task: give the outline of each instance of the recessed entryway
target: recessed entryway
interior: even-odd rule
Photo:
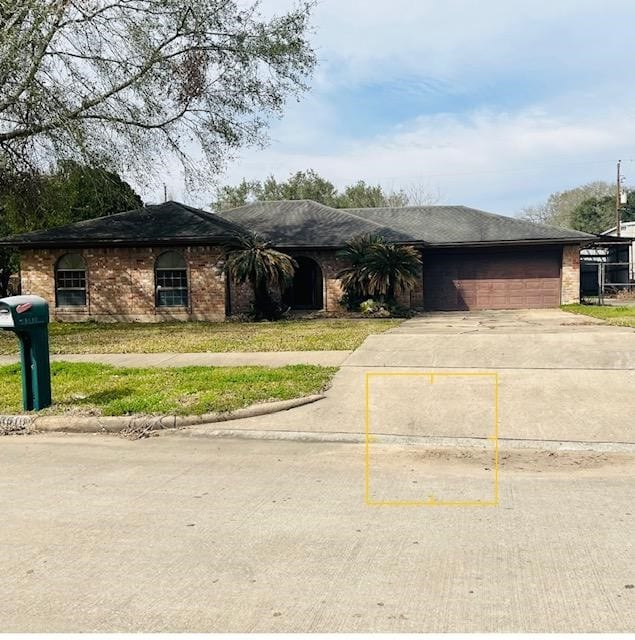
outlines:
[[[298,265],[295,271],[292,284],[285,292],[283,296],[283,303],[293,309],[304,310],[318,310],[323,308],[323,277],[322,270],[316,261],[306,256],[297,256],[295,259]]]

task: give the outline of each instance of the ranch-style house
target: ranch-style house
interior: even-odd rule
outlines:
[[[258,232],[276,248],[294,257],[298,264],[292,285],[284,294],[284,301],[293,309],[340,313],[342,292],[337,274],[346,264],[336,253],[353,237],[372,233],[392,242],[414,246],[421,252],[422,268],[418,284],[399,301],[414,310],[459,310],[545,308],[579,301],[580,278],[579,249],[595,238],[585,233],[546,226],[462,206],[423,206],[396,208],[335,209],[308,200],[259,202],[214,214],[172,201],[48,230],[27,233],[2,240],[0,245],[18,247],[21,254],[21,289],[24,294],[37,294],[50,302],[53,319],[70,321],[87,320],[109,321],[218,320],[250,309],[250,289],[228,281],[223,267],[228,240],[246,231]]]

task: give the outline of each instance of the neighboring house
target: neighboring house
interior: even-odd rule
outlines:
[[[623,269],[624,273],[623,276],[627,276],[628,280],[633,283],[635,282],[635,221],[628,222],[622,222],[620,225],[620,237],[625,240],[628,239],[632,239],[628,248],[628,252],[624,252],[625,255],[622,256],[619,261],[627,261],[628,265]],[[614,227],[602,233],[601,236],[608,236],[617,237],[617,227]]]
[[[347,264],[336,255],[349,239],[367,233],[377,234],[392,242],[415,246],[421,250],[423,265],[418,285],[400,301],[413,309],[450,310],[536,308],[552,307],[579,301],[579,248],[596,237],[575,231],[549,227],[461,206],[440,206],[362,209],[335,209],[310,201],[259,202],[215,214],[171,202],[54,229],[20,235],[0,241],[0,245],[17,246],[21,253],[21,282],[23,294],[37,294],[50,301],[54,319],[75,321],[80,319],[154,321],[169,319],[218,320],[249,309],[250,291],[226,281],[223,269],[226,242],[236,234],[254,230],[299,262],[292,285],[283,298],[292,308],[322,310],[328,313],[340,312],[342,291],[336,274]]]
[[[610,292],[627,289],[635,288],[635,221],[622,222],[620,226],[620,236],[617,235],[617,226],[603,232],[597,242],[592,246],[581,250],[581,289],[584,295],[597,296],[599,292],[599,282],[603,283],[605,289]],[[603,272],[599,272],[602,267]]]

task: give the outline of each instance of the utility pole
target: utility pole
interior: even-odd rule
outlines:
[[[621,194],[621,160],[618,160],[617,165],[617,171],[616,194],[616,234],[619,238],[621,235]]]

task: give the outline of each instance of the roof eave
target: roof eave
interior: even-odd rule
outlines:
[[[502,240],[492,241],[478,241],[458,242],[436,243],[429,243],[427,248],[459,248],[463,247],[467,248],[482,247],[513,246],[559,245],[572,244],[587,244],[595,242],[595,237],[585,238],[570,238],[532,239]]]
[[[230,241],[235,236],[229,235],[203,237],[181,238],[153,238],[125,239],[106,239],[102,240],[96,239],[71,239],[28,241],[13,240],[9,238],[0,240],[0,247],[12,247],[18,249],[73,248],[109,247],[164,246],[195,246],[215,244],[220,245]]]
[[[29,241],[12,240],[11,238],[0,239],[0,247],[12,247],[20,249],[115,247],[156,246],[195,246],[215,244],[223,244],[233,239],[233,234],[203,237],[167,238],[108,239],[98,240],[77,239]],[[571,238],[531,239],[432,243],[419,240],[392,240],[393,244],[423,247],[432,249],[437,248],[475,248],[503,246],[530,245],[592,244],[597,241],[600,237],[595,236],[587,238]],[[279,249],[292,250],[333,250],[340,249],[346,246],[346,242],[323,244],[289,244],[282,242],[271,241],[271,245]]]

